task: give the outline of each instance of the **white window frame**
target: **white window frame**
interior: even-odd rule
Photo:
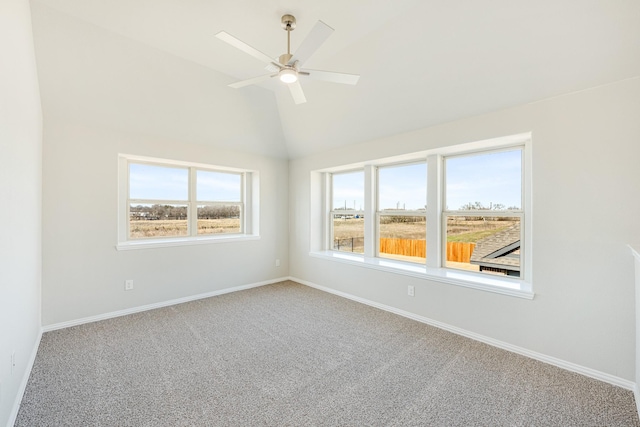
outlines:
[[[388,259],[388,258],[380,256],[380,230],[381,218],[385,216],[400,216],[423,217],[427,221],[427,210],[401,210],[381,209],[379,201],[380,200],[379,185],[380,178],[379,173],[381,168],[409,166],[419,164],[425,164],[428,170],[427,160],[424,158],[419,161],[414,161],[399,163],[394,163],[375,166],[375,204],[376,206],[375,239],[374,243],[375,247],[375,256],[381,258]],[[427,204],[427,194],[425,194],[425,204]],[[427,174],[423,177],[427,182]],[[425,228],[425,240],[427,239],[426,235],[427,233]]]
[[[520,222],[520,277],[523,277],[526,270],[525,253],[527,250],[525,243],[526,239],[524,231],[525,227],[525,213],[524,209],[525,205],[524,171],[525,167],[525,145],[517,145],[513,146],[478,151],[474,151],[444,156],[441,158],[443,175],[442,184],[442,196],[443,200],[442,223],[441,231],[442,233],[441,256],[443,268],[446,262],[447,240],[447,226],[449,217],[487,217],[518,218]],[[448,158],[467,157],[511,151],[517,150],[521,150],[521,192],[520,209],[514,210],[478,210],[446,209],[447,204],[446,197],[446,161]]]
[[[330,208],[329,215],[327,219],[328,241],[331,243],[326,247],[333,249],[335,240],[334,233],[334,219],[335,215],[364,215],[365,210],[356,210],[336,209],[333,205],[334,198],[333,195],[333,179],[334,175],[353,173],[364,171],[361,167],[360,169],[349,170],[326,174],[328,175],[328,200],[330,204]],[[363,237],[366,243],[366,231]],[[347,251],[339,251],[343,253]]]
[[[311,244],[310,256],[430,280],[528,299],[534,299],[531,262],[532,257],[531,192],[532,184],[531,151],[532,137],[530,132],[510,136],[445,147],[370,161],[313,171],[311,176],[312,188]],[[482,273],[446,268],[446,216],[461,211],[449,211],[445,209],[444,193],[445,189],[444,157],[522,148],[522,203],[520,211],[491,211],[491,216],[519,216],[521,223],[521,277],[498,276]],[[425,159],[427,163],[427,209],[426,213],[427,231],[427,248],[437,248],[428,251],[425,265],[378,257],[376,240],[378,235],[377,167],[414,163]],[[350,170],[365,169],[365,255],[333,251],[329,244],[330,229],[313,222],[317,212],[326,219],[331,207],[329,203],[330,174]]]
[[[247,172],[237,172],[220,170],[212,166],[208,168],[198,167],[190,167],[190,199],[193,201],[190,205],[190,210],[197,213],[198,206],[235,206],[239,208],[240,212],[240,229],[238,233],[225,233],[224,235],[228,236],[244,234],[246,228],[245,213],[245,187]],[[230,201],[205,201],[197,199],[197,171],[204,171],[226,173],[240,176],[240,202]],[[201,237],[204,235],[197,235],[197,227],[198,215],[190,215],[189,225],[191,230],[195,231],[189,235]]]
[[[258,210],[259,201],[258,187],[258,171],[253,171],[205,164],[123,154],[118,154],[118,241],[116,250],[125,250],[158,247],[165,247],[259,239]],[[130,178],[129,173],[131,164],[142,164],[161,167],[184,169],[188,171],[188,199],[182,200],[129,199]],[[167,236],[143,238],[130,238],[130,204],[154,204],[187,205],[187,236]],[[207,171],[240,175],[240,201],[207,201],[197,200],[197,171]],[[197,234],[198,206],[238,206],[240,210],[240,232],[236,233],[212,234]]]

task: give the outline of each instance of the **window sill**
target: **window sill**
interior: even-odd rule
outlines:
[[[340,262],[383,271],[398,274],[460,286],[491,292],[527,299],[533,299],[535,295],[532,290],[531,284],[522,280],[481,274],[444,268],[433,268],[422,265],[408,263],[400,261],[377,258],[371,258],[360,255],[334,251],[310,251],[310,256],[322,259]]]
[[[119,251],[126,250],[149,249],[156,248],[180,246],[186,246],[208,244],[244,241],[259,240],[261,236],[257,235],[239,235],[220,236],[191,237],[164,239],[156,239],[128,241],[119,243],[115,248]]]

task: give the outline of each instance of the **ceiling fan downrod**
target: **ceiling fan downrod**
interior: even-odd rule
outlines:
[[[287,32],[287,53],[280,56],[278,61],[283,65],[287,65],[292,57],[290,50],[290,36],[291,32],[296,28],[296,18],[292,15],[286,14],[282,16],[281,21],[282,28]]]

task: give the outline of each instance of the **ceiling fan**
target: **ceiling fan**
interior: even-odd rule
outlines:
[[[223,31],[216,34],[217,38],[268,64],[266,69],[272,73],[237,82],[227,85],[233,88],[238,88],[262,82],[271,78],[277,77],[288,86],[295,103],[299,104],[307,102],[300,83],[300,77],[338,83],[355,85],[358,81],[359,75],[307,69],[301,69],[302,65],[307,61],[335,30],[319,20],[299,47],[295,54],[290,53],[290,34],[296,27],[296,18],[292,15],[287,14],[281,17],[282,28],[287,32],[287,53],[280,55],[277,61],[231,35]]]

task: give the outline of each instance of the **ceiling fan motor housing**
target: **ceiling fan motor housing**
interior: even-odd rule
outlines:
[[[292,15],[286,14],[282,16],[281,21],[282,28],[286,31],[290,31],[295,29],[296,27],[296,18]]]
[[[291,59],[293,55],[288,53],[286,53],[279,56],[279,61],[282,65],[286,66]]]

